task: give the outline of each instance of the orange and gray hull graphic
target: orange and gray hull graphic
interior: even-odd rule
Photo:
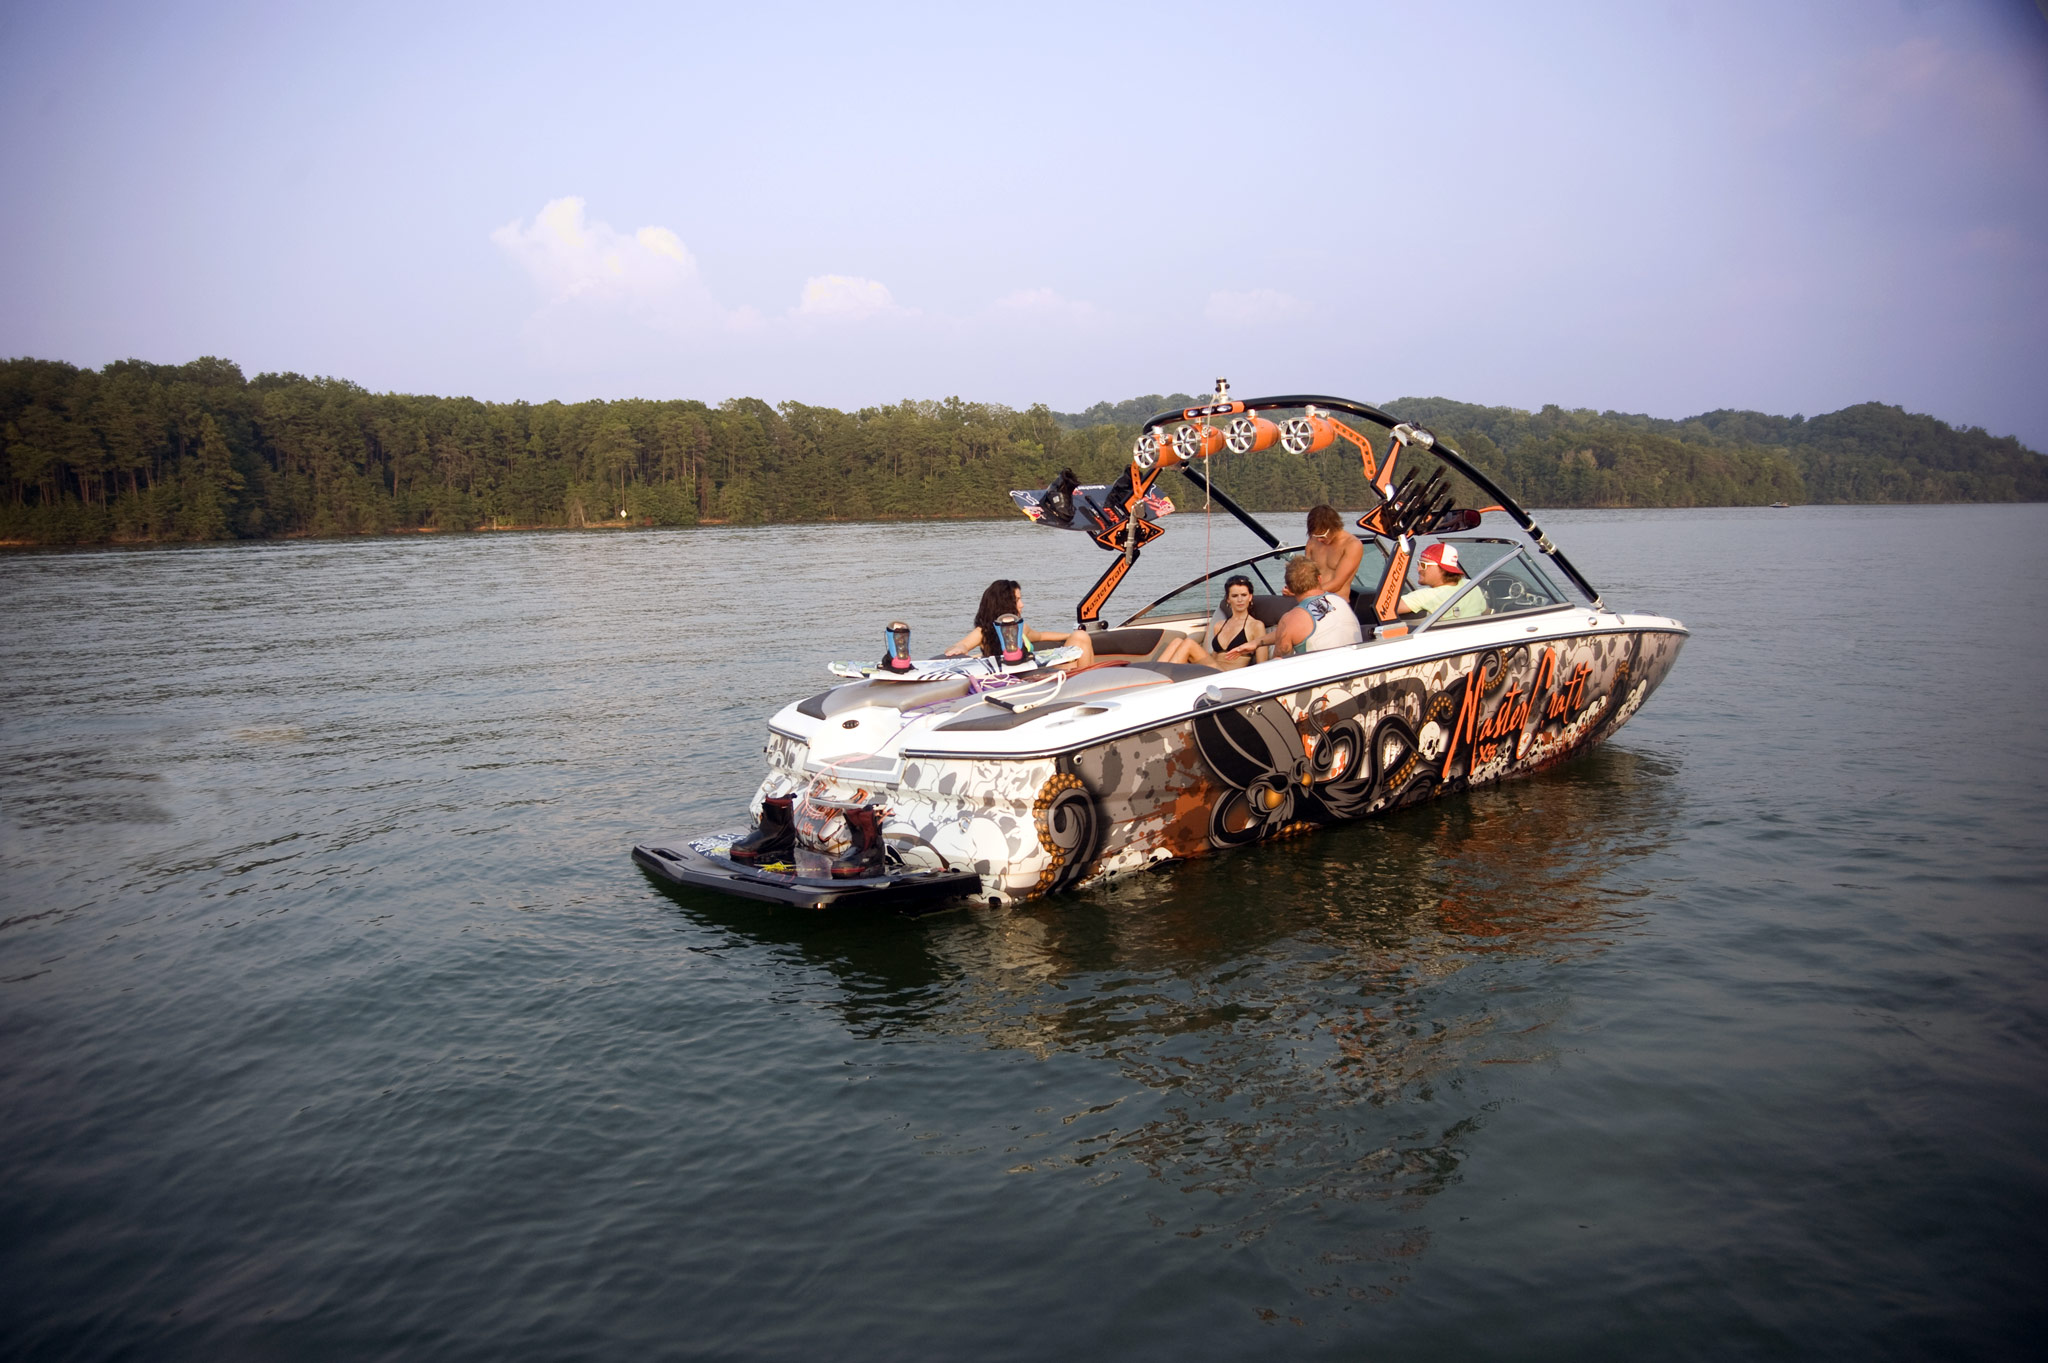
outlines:
[[[1269,696],[1233,684],[1256,680],[1258,669],[1221,674],[1194,713],[1143,731],[1030,757],[906,754],[899,781],[878,794],[885,837],[902,848],[934,850],[952,869],[972,869],[990,898],[1022,899],[1092,883],[1170,860],[1197,857],[1392,809],[1550,767],[1595,745],[1632,716],[1672,667],[1687,635],[1678,629],[1628,628],[1456,653]],[[804,743],[771,733],[762,797],[806,788]],[[872,794],[849,789],[836,794],[858,803]]]
[[[1676,631],[1631,630],[1474,651],[1232,705],[1228,684],[1218,684],[1221,700],[1182,722],[1080,751],[1070,759],[1072,772],[1094,797],[1098,849],[1082,882],[1172,858],[1191,857],[1385,811],[1547,768],[1594,746],[1631,717],[1671,668],[1686,636]]]

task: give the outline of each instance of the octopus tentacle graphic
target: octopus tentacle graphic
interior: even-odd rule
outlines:
[[[1296,793],[1309,776],[1310,768],[1295,721],[1277,701],[1267,699],[1234,709],[1211,709],[1196,716],[1193,726],[1198,751],[1209,768],[1229,789],[1218,798],[1210,813],[1209,839],[1215,847],[1241,846],[1268,836],[1288,823],[1296,810]]]
[[[1048,778],[1034,802],[1033,812],[1038,841],[1052,859],[1039,876],[1033,893],[1047,893],[1071,885],[1087,871],[1095,855],[1099,823],[1095,801],[1077,775],[1063,770]]]

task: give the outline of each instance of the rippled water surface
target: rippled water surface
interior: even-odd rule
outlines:
[[[1031,617],[1050,626],[1106,562],[1085,540],[1016,523],[420,538],[0,557],[0,1354],[21,1357],[938,1357],[2020,1357],[2048,1334],[2048,894],[2048,507],[1554,514],[1548,526],[1615,605],[1678,615],[1695,633],[1670,680],[1608,747],[1554,774],[1307,838],[1009,910],[833,917],[659,890],[626,859],[631,842],[743,823],[769,712],[824,684],[823,661],[871,654],[892,613],[934,642],[960,634],[988,577],[1020,577]],[[1132,576],[1125,607],[1259,545],[1191,516]]]

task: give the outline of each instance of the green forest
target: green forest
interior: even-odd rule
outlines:
[[[1088,483],[1114,479],[1145,416],[1196,398],[1153,394],[1072,414],[946,399],[846,411],[794,403],[623,400],[536,404],[370,392],[346,380],[268,373],[248,379],[234,362],[208,357],[177,366],[126,360],[95,370],[29,357],[0,361],[0,461],[6,484],[0,540],[14,545],[168,541],[519,528],[989,517],[1011,514],[1008,489],[1041,487],[1066,466]],[[1429,398],[1387,402],[1385,410],[1443,435],[1525,505],[1536,507],[1675,507],[1794,502],[2048,501],[2048,462],[2015,441],[1871,402],[1812,419],[1722,410],[1677,421],[1548,406],[1536,413]],[[1258,510],[1298,510],[1322,501],[1360,509],[1372,501],[1355,460],[1341,444],[1317,455],[1218,456],[1210,466],[1219,487]]]

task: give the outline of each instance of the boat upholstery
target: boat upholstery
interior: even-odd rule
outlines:
[[[1258,619],[1268,629],[1275,628],[1283,616],[1297,604],[1294,598],[1286,595],[1255,595],[1249,608],[1249,614]]]
[[[1218,669],[1198,664],[1172,664],[1147,661],[1098,666],[1074,673],[1062,687],[1059,696],[1065,698],[1167,683],[1216,674]]]
[[[1143,661],[1157,656],[1179,635],[1159,628],[1129,627],[1098,632],[1089,637],[1097,662],[1118,662]]]

